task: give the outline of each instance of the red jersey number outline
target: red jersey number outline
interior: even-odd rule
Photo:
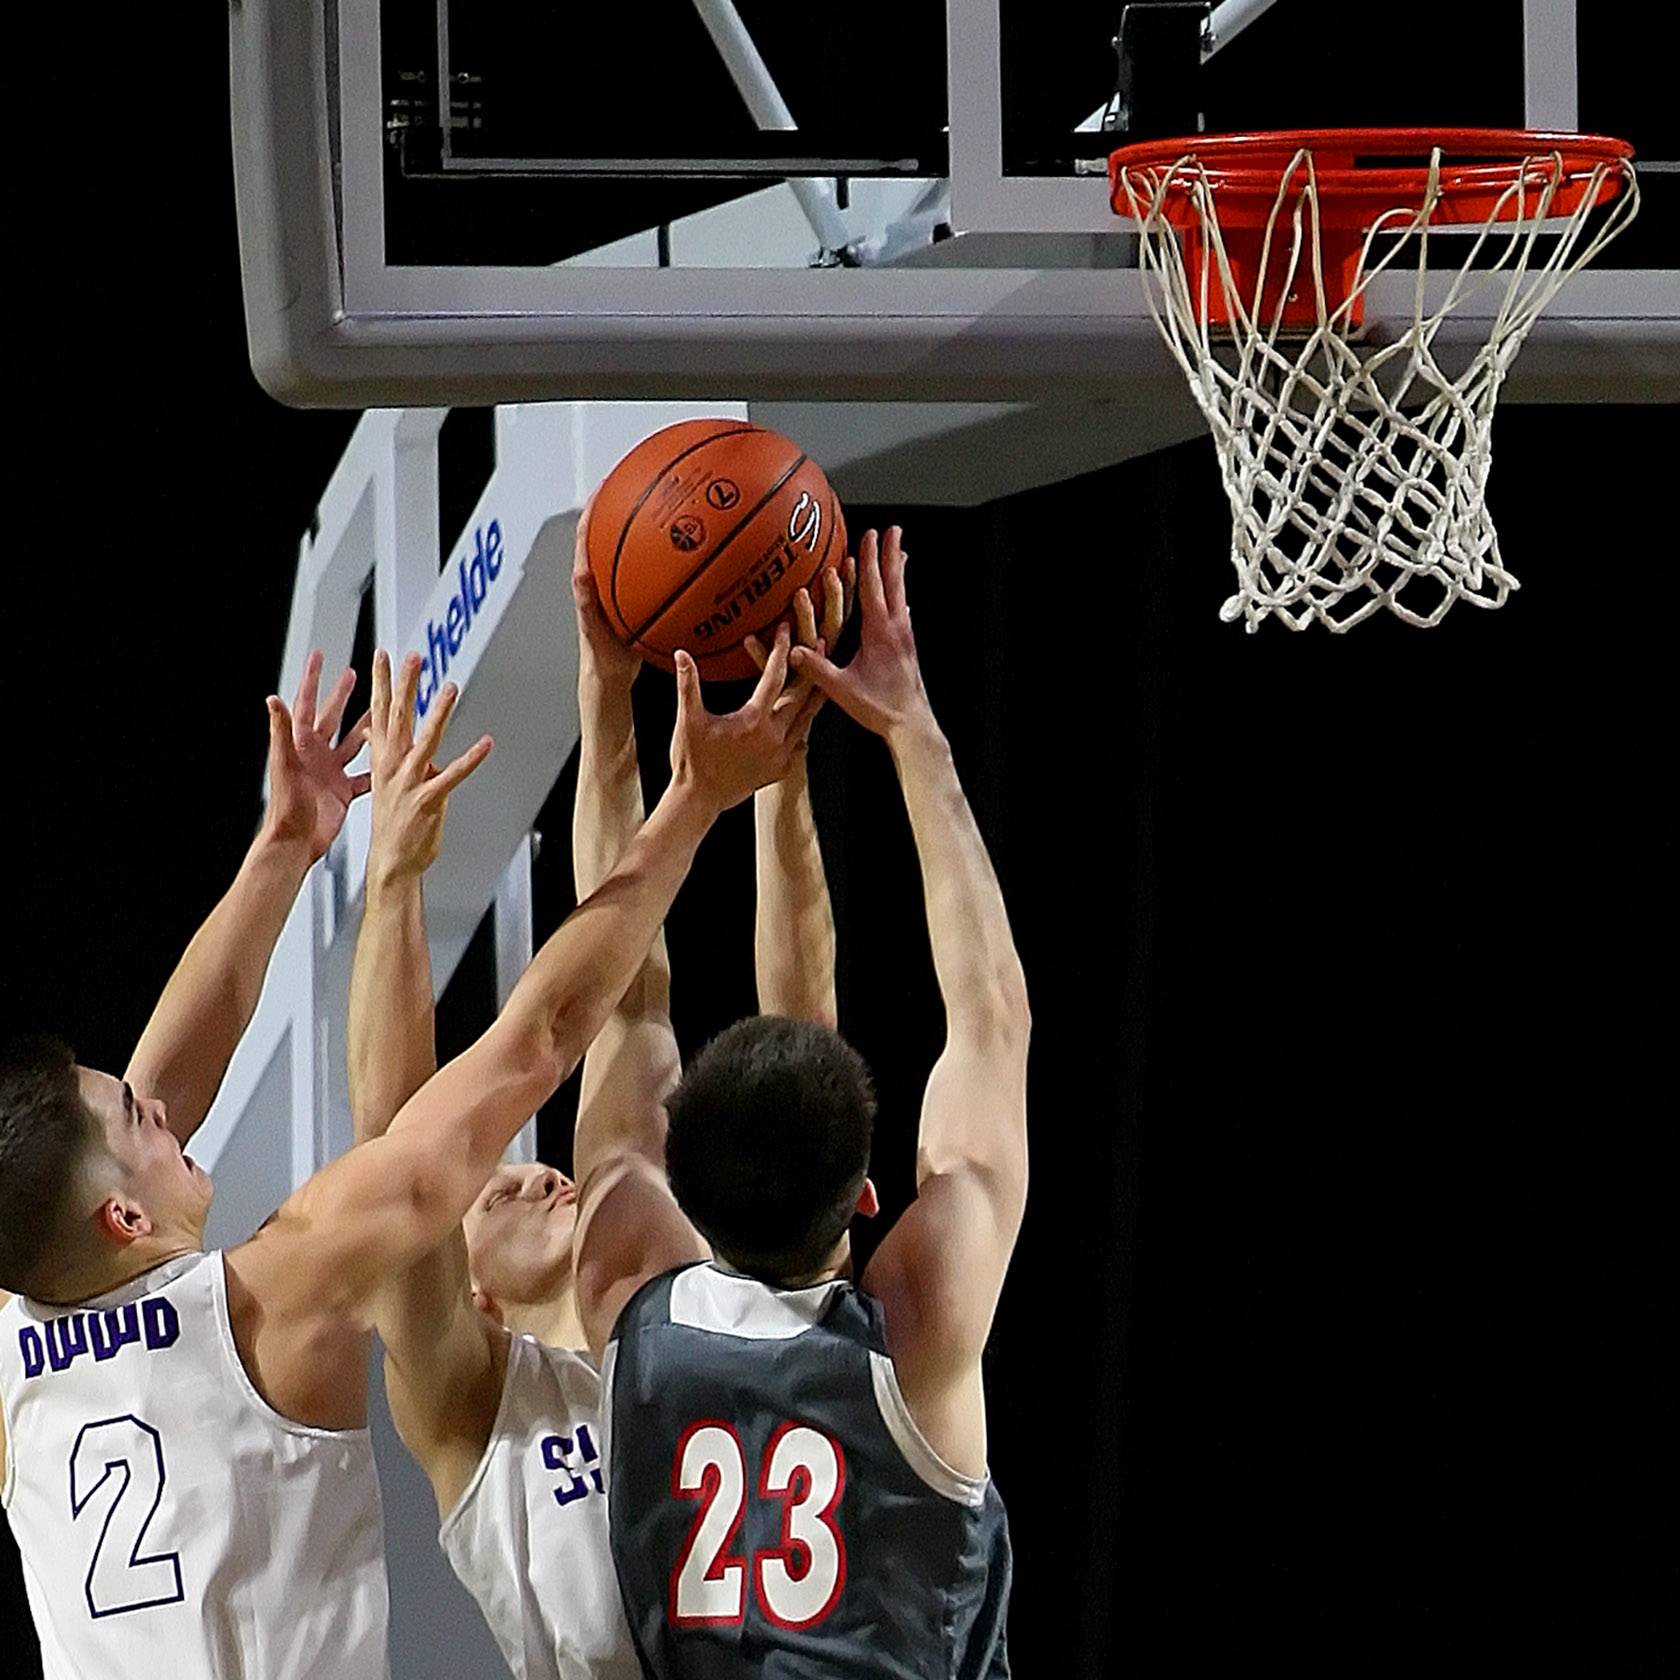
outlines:
[[[675,1627],[738,1625],[742,1618],[746,1561],[728,1551],[738,1535],[744,1509],[746,1488],[744,1451],[733,1426],[723,1420],[707,1419],[690,1424],[679,1441],[672,1465],[672,1493],[675,1498],[698,1499],[701,1504],[670,1576],[668,1615]]]
[[[847,1577],[844,1541],[832,1518],[845,1488],[844,1452],[833,1438],[809,1426],[790,1422],[781,1425],[768,1443],[761,1467],[758,1495],[782,1501],[782,1542],[778,1550],[761,1550],[754,1555],[754,1584],[760,1609],[775,1626],[791,1630],[806,1629],[828,1617],[837,1602]],[[803,1554],[802,1566],[795,1569],[796,1553]],[[814,1608],[804,1608],[814,1598]]]
[[[848,1572],[844,1539],[832,1518],[845,1489],[844,1451],[833,1438],[809,1425],[791,1421],[780,1424],[764,1449],[757,1496],[782,1503],[781,1545],[756,1552],[752,1561],[755,1596],[763,1614],[773,1625],[790,1630],[808,1629],[829,1616],[838,1601]],[[745,1452],[733,1425],[718,1418],[692,1422],[680,1437],[672,1462],[672,1497],[701,1502],[670,1575],[668,1606],[669,1625],[679,1628],[740,1625],[744,1617],[746,1561],[730,1551],[741,1527],[747,1491]]]

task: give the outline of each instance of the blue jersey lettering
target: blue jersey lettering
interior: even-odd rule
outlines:
[[[139,1310],[135,1304],[131,1303],[119,1308],[89,1315],[89,1328],[95,1360],[102,1362],[111,1359],[122,1347],[140,1339]]]
[[[172,1346],[179,1337],[180,1329],[179,1319],[173,1304],[163,1297],[157,1297],[143,1302],[142,1317],[145,1329],[145,1343],[148,1349],[155,1351]]]
[[[174,1345],[180,1337],[180,1320],[174,1304],[164,1297],[154,1297],[138,1304],[130,1303],[110,1310],[72,1313],[46,1321],[42,1327],[22,1326],[18,1333],[25,1378],[39,1377],[47,1368],[56,1373],[67,1369],[76,1358],[90,1352],[97,1362],[109,1361],[128,1345],[142,1342],[150,1351],[162,1351]]]
[[[579,1425],[574,1436],[551,1435],[544,1438],[541,1447],[544,1464],[565,1477],[565,1481],[553,1490],[554,1499],[562,1507],[588,1495],[592,1491],[603,1492],[603,1485],[598,1453],[587,1425]]]
[[[87,1351],[85,1315],[78,1313],[48,1321],[46,1328],[46,1348],[49,1364],[54,1372],[65,1370],[77,1356]]]

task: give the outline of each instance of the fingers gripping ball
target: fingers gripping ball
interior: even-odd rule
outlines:
[[[743,421],[708,419],[677,423],[642,441],[613,469],[594,498],[587,534],[588,557],[606,617],[618,636],[660,667],[672,671],[677,649],[689,650],[706,680],[755,678],[758,670],[741,644],[749,633],[768,643],[779,620],[791,616],[794,595],[806,587],[821,611],[820,571],[840,568],[847,548],[842,511],[821,469],[787,438]]]

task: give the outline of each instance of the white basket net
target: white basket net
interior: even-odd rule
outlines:
[[[1449,250],[1464,252],[1438,300],[1426,305],[1430,250],[1446,243],[1430,223],[1440,198],[1441,151],[1433,152],[1421,203],[1381,214],[1367,232],[1348,299],[1328,309],[1320,264],[1319,196],[1311,152],[1303,146],[1283,173],[1250,295],[1240,297],[1218,223],[1216,187],[1194,153],[1167,167],[1130,167],[1120,177],[1140,230],[1140,262],[1147,304],[1214,434],[1233,515],[1232,557],[1240,586],[1220,610],[1227,623],[1243,616],[1251,633],[1270,614],[1297,630],[1316,620],[1340,632],[1384,608],[1413,625],[1434,625],[1459,598],[1497,608],[1519,584],[1503,564],[1485,502],[1492,416],[1501,383],[1532,324],[1565,282],[1635,216],[1639,193],[1630,163],[1598,163],[1572,214],[1551,216],[1564,168],[1557,153],[1527,158],[1480,228],[1455,228]],[[1411,322],[1380,343],[1365,340],[1355,307],[1375,275],[1416,263]],[[1498,287],[1489,338],[1453,377],[1434,354],[1441,324],[1471,296]],[[1164,209],[1170,194],[1189,193],[1202,244],[1199,284]],[[1282,301],[1305,270],[1316,288],[1317,320],[1305,333],[1282,326]],[[1230,323],[1209,322],[1207,289],[1216,270],[1228,304]],[[1606,177],[1620,174],[1622,189],[1608,206],[1594,207]],[[1260,318],[1263,297],[1280,299],[1269,320]]]

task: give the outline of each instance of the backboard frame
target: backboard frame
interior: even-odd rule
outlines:
[[[937,263],[890,268],[397,268],[382,257],[381,129],[355,114],[379,106],[378,0],[247,0],[230,11],[230,74],[236,184],[250,354],[257,379],[279,400],[302,405],[458,404],[596,397],[741,400],[1036,402],[1158,390],[1178,401],[1177,370],[1154,332],[1134,267]],[[1053,181],[1004,178],[997,120],[999,33],[997,0],[946,0],[963,25],[949,30],[953,244],[1027,234],[1121,234],[1100,177]],[[1658,308],[1669,273],[1626,270],[1583,274],[1532,337],[1513,381],[1550,399],[1680,401],[1680,307]],[[1094,209],[1088,216],[1076,199],[1088,189]]]

